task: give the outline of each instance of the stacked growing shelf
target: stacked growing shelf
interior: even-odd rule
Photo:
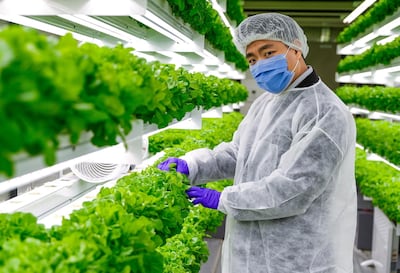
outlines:
[[[16,266],[7,263],[6,253],[10,254],[19,249],[22,253],[30,248],[39,248],[36,258],[47,256],[45,248],[57,250],[61,245],[41,242],[43,226],[36,225],[36,221],[49,228],[60,225],[63,217],[67,218],[76,211],[83,211],[84,202],[94,202],[99,191],[114,191],[118,180],[131,174],[146,169],[164,154],[159,154],[148,158],[148,137],[169,128],[190,129],[202,129],[202,117],[223,117],[223,113],[238,109],[247,96],[247,89],[236,81],[243,77],[243,69],[247,65],[242,56],[233,50],[228,25],[235,22],[227,16],[229,5],[237,9],[240,1],[197,1],[190,18],[209,16],[216,28],[200,31],[186,18],[179,16],[175,1],[158,0],[144,1],[119,0],[115,1],[81,0],[76,1],[54,0],[14,1],[0,1],[0,20],[37,29],[33,31],[14,26],[0,31],[1,62],[0,95],[2,99],[0,118],[3,128],[10,134],[0,137],[4,145],[0,152],[0,221],[5,239],[16,221],[37,230],[37,234],[25,245],[13,240],[0,255],[5,272],[21,272],[22,267],[26,268],[25,260]],[[120,209],[109,204],[120,219],[108,228],[117,243],[116,237],[131,233],[133,239],[137,236],[149,241],[143,243],[148,250],[137,256],[121,248],[130,258],[111,261],[108,268],[98,264],[105,272],[160,272],[160,254],[154,252],[154,245],[161,245],[157,234],[164,224],[154,219],[155,226],[144,226],[145,220],[117,227],[124,214]],[[205,245],[199,232],[197,241],[186,242],[188,248],[202,249],[201,257],[191,257],[194,268],[207,258]],[[87,263],[90,259],[77,262],[70,268],[79,269],[83,272],[103,272]],[[71,250],[80,247],[82,257],[95,248],[93,244],[85,242],[79,246],[71,244]],[[35,272],[44,272],[52,262],[47,264],[39,262]],[[165,245],[165,254],[177,246]],[[192,1],[178,1],[180,5],[191,5]],[[22,216],[18,212],[31,213],[33,218]],[[66,254],[63,249],[56,256],[60,258]],[[197,222],[199,215],[194,215],[190,221]],[[57,117],[51,125],[52,115]],[[94,251],[94,261],[99,253]],[[188,199],[182,191],[182,199]],[[23,68],[31,73],[22,73]],[[172,232],[167,226],[165,232]],[[236,9],[232,14],[239,15]]]
[[[347,55],[339,63],[336,76],[337,82],[345,84],[336,91],[339,96],[348,105],[356,118],[357,126],[357,141],[356,180],[361,193],[361,198],[372,201],[374,212],[372,239],[372,259],[362,263],[363,266],[374,266],[377,273],[384,273],[397,272],[398,268],[399,236],[398,227],[400,211],[400,170],[397,155],[400,150],[399,144],[400,114],[399,102],[400,96],[400,42],[400,1],[393,1],[381,0],[369,9],[364,16],[359,17],[355,22],[339,34],[337,51],[338,55]],[[359,230],[365,227],[359,225]]]
[[[177,93],[183,91],[184,87],[179,85],[191,84],[186,91],[199,89],[203,90],[208,89],[210,93],[196,94],[198,101],[203,100],[202,96],[210,98],[218,95],[218,99],[213,98],[204,105],[198,102],[186,100],[186,104],[195,104],[190,107],[182,106],[183,104],[171,102],[177,107],[181,107],[180,112],[186,109],[188,113],[185,118],[198,115],[191,112],[191,108],[210,110],[210,108],[240,102],[227,100],[233,93],[222,95],[221,91],[212,92],[213,85],[217,83],[216,79],[221,77],[235,79],[242,77],[238,69],[231,68],[241,63],[234,64],[227,62],[224,55],[228,56],[231,52],[224,52],[214,47],[212,42],[205,38],[206,33],[200,34],[180,18],[174,15],[170,5],[174,6],[174,1],[155,0],[151,1],[121,1],[117,4],[100,5],[98,1],[93,0],[89,1],[47,1],[40,0],[32,2],[32,6],[23,4],[17,1],[4,1],[0,3],[1,19],[16,23],[28,24],[34,22],[31,26],[40,30],[60,35],[55,29],[62,29],[66,32],[72,32],[74,38],[78,39],[91,36],[91,41],[95,39],[110,47],[119,44],[126,48],[133,47],[133,53],[151,60],[171,65],[150,68],[155,75],[154,80],[167,84],[166,76],[174,77],[175,87],[147,84],[149,89],[166,88],[175,88]],[[215,16],[213,23],[222,23],[217,14],[226,17],[224,10],[227,5],[226,1],[204,1],[203,10],[193,11],[199,16],[209,14]],[[73,147],[73,155],[58,154],[57,158],[63,161],[91,152],[96,149],[80,146],[79,148]],[[141,131],[140,119],[144,119],[144,123],[153,123],[151,116],[156,112],[140,113],[133,113],[138,117],[139,123],[133,125],[138,133],[132,137],[137,138]],[[22,165],[16,173],[18,176],[39,168],[42,164],[30,162]],[[147,96],[151,101],[156,94],[157,100],[163,103],[168,111],[168,107],[162,97],[167,95],[152,91]],[[110,64],[127,52],[113,52],[109,50]],[[217,78],[198,76],[198,65],[204,67],[207,71],[200,70],[207,76],[216,76]],[[81,136],[80,143],[87,143],[93,135]],[[60,148],[68,147],[68,138],[60,140]],[[159,127],[165,127],[167,120],[155,124]],[[194,73],[192,77],[188,77],[189,73],[184,73],[180,68]],[[77,51],[77,46],[66,46],[71,51]],[[225,49],[229,49],[230,38],[226,41]],[[184,117],[179,113],[175,118],[180,120]],[[68,56],[64,59],[60,58],[60,63],[66,62]],[[27,67],[36,65],[28,61]],[[98,49],[93,47],[88,51],[95,50],[100,54]],[[144,71],[139,65],[133,68]],[[27,52],[27,59],[34,57]],[[137,96],[137,100],[148,100]],[[218,7],[219,13],[211,7]],[[25,36],[22,30],[18,35]],[[84,70],[76,74],[85,74]],[[43,62],[37,65],[47,65]],[[118,84],[115,81],[108,84]],[[226,86],[226,92],[231,87]],[[147,93],[151,90],[142,90]],[[220,34],[226,38],[225,33]],[[148,83],[148,78],[143,80]],[[142,62],[132,60],[130,62]],[[125,77],[131,77],[126,73]]]
[[[349,55],[340,61],[336,78],[337,82],[344,83],[379,84],[389,86],[398,86],[400,83],[399,72],[400,74],[400,41],[399,37],[400,33],[400,9],[398,1],[381,0],[376,3],[365,15],[360,17],[351,25],[346,28],[338,37],[337,53],[340,55]]]

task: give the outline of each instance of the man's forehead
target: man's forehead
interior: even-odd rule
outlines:
[[[285,44],[280,41],[270,40],[257,40],[252,42],[246,47],[246,53],[250,50],[257,50],[262,47],[262,48],[266,48],[279,47]]]

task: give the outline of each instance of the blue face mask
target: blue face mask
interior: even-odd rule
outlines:
[[[294,76],[294,70],[297,68],[298,61],[293,71],[289,71],[287,68],[288,66],[286,58],[287,51],[285,54],[281,54],[265,59],[259,61],[254,65],[250,67],[251,72],[257,83],[261,88],[265,90],[274,94],[278,94],[286,89],[292,80]]]

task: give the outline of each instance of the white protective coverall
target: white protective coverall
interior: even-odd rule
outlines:
[[[187,153],[183,158],[188,162],[190,182],[194,185],[225,178],[234,178],[234,185],[223,189],[218,208],[227,215],[226,229],[222,257],[222,273],[353,273],[353,252],[356,224],[356,189],[354,173],[355,149],[355,126],[353,117],[341,100],[320,80],[310,66],[307,71],[292,83],[287,90],[277,96],[267,92],[256,99],[235,133],[232,142],[222,143],[213,149],[200,149]],[[317,79],[310,85],[305,87],[296,87],[306,79],[313,76]]]

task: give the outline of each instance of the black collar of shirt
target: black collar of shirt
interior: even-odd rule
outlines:
[[[296,88],[301,88],[308,87],[313,85],[319,81],[319,77],[314,70],[305,78],[305,79],[296,86]]]

